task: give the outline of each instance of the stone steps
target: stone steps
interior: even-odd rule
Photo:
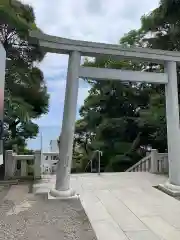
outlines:
[[[19,180],[1,180],[0,183],[0,185],[17,185],[19,182]]]

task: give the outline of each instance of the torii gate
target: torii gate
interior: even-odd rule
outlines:
[[[175,186],[180,186],[180,144],[179,115],[178,93],[177,82],[176,62],[180,62],[180,53],[171,51],[156,50],[144,48],[123,48],[118,45],[108,44],[74,40],[51,36],[35,31],[31,31],[30,36],[34,44],[38,43],[45,51],[54,53],[69,54],[69,59],[67,77],[66,89],[62,127],[60,146],[60,160],[57,168],[56,181],[56,189],[51,190],[51,194],[56,197],[71,197],[74,195],[74,191],[70,189],[70,174],[72,158],[72,154],[73,140],[75,124],[77,101],[79,82],[79,77],[85,77],[100,80],[113,80],[146,82],[151,83],[165,84],[166,102],[167,129],[168,143],[169,175],[169,181],[172,187]],[[81,56],[88,56],[95,57],[101,55],[119,58],[138,60],[164,64],[165,68],[165,73],[156,73],[133,71],[125,71],[114,69],[96,68],[80,66]]]

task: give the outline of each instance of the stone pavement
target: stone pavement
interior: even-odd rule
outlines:
[[[0,210],[0,240],[60,240],[96,240],[96,238],[88,219],[80,202],[78,198],[70,201],[48,200],[41,196],[35,196],[29,193],[29,186],[25,184],[21,185],[14,185],[10,187],[9,191],[0,188]]]
[[[96,174],[83,174],[71,175],[71,185],[79,193],[82,204],[96,234],[98,240],[163,240],[180,240],[180,202],[153,187],[160,183],[164,183],[167,179],[165,176],[155,175],[148,173],[133,172],[131,173],[104,173],[99,176]],[[38,186],[37,190],[46,192],[55,184],[55,175],[45,179],[45,183]]]

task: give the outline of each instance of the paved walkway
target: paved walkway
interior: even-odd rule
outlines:
[[[165,176],[154,175],[149,173],[107,173],[99,176],[95,174],[91,174],[71,175],[71,182],[72,186],[79,193],[82,204],[96,233],[98,240],[160,240],[180,240],[180,201],[175,199],[152,187],[164,182],[167,180]],[[51,176],[51,180],[47,180],[46,187],[51,188],[55,181],[55,177]],[[42,187],[40,191],[44,191]]]

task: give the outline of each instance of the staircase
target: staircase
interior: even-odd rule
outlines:
[[[150,153],[149,154],[134,165],[127,169],[125,172],[147,172],[163,174],[167,174],[168,172],[169,167],[168,160],[168,154],[166,153],[159,153],[156,149],[152,149]]]

